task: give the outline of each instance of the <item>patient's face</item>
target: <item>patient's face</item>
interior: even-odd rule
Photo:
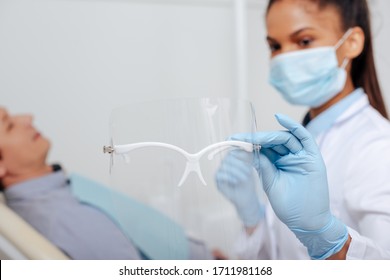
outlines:
[[[47,154],[50,147],[49,141],[45,138],[36,130],[32,124],[32,116],[27,114],[23,115],[10,115],[6,109],[0,107],[0,161],[1,167],[5,169],[8,175],[17,175],[34,171],[35,168],[39,168],[45,163]]]

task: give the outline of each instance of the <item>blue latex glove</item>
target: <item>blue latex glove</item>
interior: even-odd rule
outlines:
[[[254,163],[257,170],[261,175],[263,186],[273,209],[280,220],[285,223],[288,227],[307,248],[312,259],[325,259],[341,250],[348,238],[348,232],[346,226],[331,214],[329,204],[329,198],[326,168],[317,145],[309,132],[301,125],[283,115],[276,116],[279,123],[290,131],[291,136],[286,137],[285,142],[295,142],[292,137],[296,138],[302,146],[301,150],[290,149],[285,144],[281,150],[277,145],[272,147],[272,141],[268,143],[268,147],[263,146],[260,155]],[[264,133],[246,134],[236,135],[234,139],[261,145],[265,139]],[[285,148],[290,150],[287,154]]]
[[[264,208],[261,204],[258,197],[258,192],[255,187],[259,185],[259,180],[255,170],[252,165],[253,158],[253,154],[242,150],[235,150],[228,153],[226,157],[223,160],[220,167],[217,172],[216,179],[217,187],[223,195],[233,203],[240,218],[246,227],[255,227],[264,216]]]
[[[256,186],[258,182],[258,176],[255,177],[253,168],[254,160],[258,161],[259,156],[259,152],[249,153],[242,150],[234,150],[229,153],[223,161],[216,175],[216,181],[218,189],[233,203],[244,225],[249,228],[257,225],[264,215],[264,206],[260,203]],[[283,131],[275,132],[261,132],[257,133],[258,144],[265,148],[272,148],[280,154],[285,155],[292,151],[296,152],[302,150],[302,145],[291,133]],[[249,139],[251,139],[251,135],[245,135],[245,140]],[[232,140],[237,140],[233,136]]]

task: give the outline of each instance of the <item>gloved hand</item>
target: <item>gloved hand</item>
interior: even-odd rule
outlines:
[[[259,179],[252,165],[253,158],[253,154],[242,150],[234,150],[229,152],[222,162],[220,167],[217,172],[216,177],[217,186],[221,193],[234,204],[236,210],[244,225],[248,228],[256,226],[263,217],[264,215],[264,207],[260,203],[256,187],[259,183]]]
[[[256,189],[256,183],[258,183],[258,176],[253,176],[253,167],[258,165],[259,152],[256,149],[254,153],[248,153],[242,150],[234,150],[228,154],[222,163],[216,175],[216,181],[218,189],[235,205],[238,214],[246,227],[249,228],[254,227],[261,220],[264,215],[264,206],[260,203]],[[283,131],[275,132],[260,132],[256,134],[257,138],[257,143],[264,148],[272,148],[281,155],[285,155],[292,151],[296,152],[302,149],[302,145],[291,133]],[[249,143],[251,138],[252,134],[248,134],[244,137]],[[235,140],[233,136],[230,140]]]
[[[307,248],[312,259],[325,259],[341,250],[348,238],[348,232],[345,225],[331,214],[329,206],[329,199],[326,169],[319,150],[312,136],[304,127],[283,115],[276,116],[279,123],[290,131],[291,135],[300,141],[302,148],[297,150],[294,143],[294,149],[290,149],[286,145],[282,147],[289,149],[287,153],[276,146],[272,147],[272,140],[268,143],[268,147],[263,146],[259,157],[255,162],[255,167],[261,175],[263,186],[273,209],[280,220],[285,223],[288,227]],[[255,144],[262,144],[264,140],[264,133],[250,135],[244,134],[233,136],[234,140],[246,141]],[[285,137],[287,142],[296,142],[290,137]]]

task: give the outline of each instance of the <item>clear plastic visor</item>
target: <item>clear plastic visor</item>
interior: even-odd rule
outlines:
[[[210,252],[217,250],[230,258],[237,258],[234,246],[242,229],[242,225],[231,202],[218,190],[215,179],[216,173],[226,155],[230,151],[239,149],[252,155],[252,144],[234,141],[229,138],[232,134],[257,131],[255,113],[252,106],[249,102],[224,98],[194,98],[165,100],[133,104],[112,110],[110,125],[110,146],[104,148],[110,158],[110,169],[111,183],[113,188],[163,215],[179,226],[190,243],[188,258],[206,258],[201,255],[197,257],[192,251],[191,243],[203,244]],[[170,250],[175,251],[182,243],[175,243],[177,231],[173,230],[167,236]],[[124,221],[128,215],[126,208],[117,203],[117,216]]]

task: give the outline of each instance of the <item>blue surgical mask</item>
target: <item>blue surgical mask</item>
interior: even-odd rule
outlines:
[[[347,76],[345,68],[348,63],[347,58],[339,68],[336,51],[345,41],[351,33],[353,29],[349,29],[335,46],[321,47],[291,52],[279,55],[271,60],[270,73],[270,84],[276,88],[281,93],[285,100],[294,105],[303,105],[313,107],[321,106],[343,90],[345,85]]]

